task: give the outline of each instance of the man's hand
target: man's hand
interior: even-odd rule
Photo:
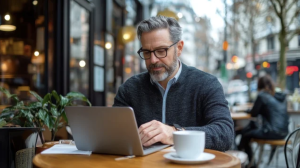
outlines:
[[[149,146],[157,142],[160,142],[164,144],[173,144],[173,133],[175,130],[175,128],[164,124],[158,121],[154,120],[144,124],[139,127],[139,133],[143,146]]]

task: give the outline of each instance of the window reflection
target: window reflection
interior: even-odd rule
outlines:
[[[89,84],[89,61],[88,51],[89,29],[89,12],[77,3],[71,0],[70,5],[70,91],[77,91],[82,93],[86,96],[88,96]]]

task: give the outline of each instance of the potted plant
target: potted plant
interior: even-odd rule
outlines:
[[[65,96],[59,95],[54,89],[51,93],[47,93],[43,98],[39,96],[35,91],[29,91],[37,100],[36,102],[33,102],[26,105],[24,102],[18,99],[17,95],[8,93],[10,92],[4,88],[0,87],[0,91],[4,93],[7,97],[15,101],[14,105],[5,108],[0,115],[0,127],[8,124],[13,125],[24,127],[34,127],[43,128],[45,124],[53,134],[51,136],[53,141],[58,129],[59,129],[67,124],[68,120],[65,113],[64,107],[68,106],[72,106],[77,104],[78,100],[85,102],[90,106],[92,105],[87,98],[82,94],[78,92],[70,92]]]
[[[30,91],[30,94],[34,96],[37,100],[37,101],[26,104],[22,101],[14,94],[10,94],[9,91],[4,88],[0,87],[0,91],[10,99],[13,101],[13,105],[5,108],[0,115],[0,132],[5,131],[8,133],[0,135],[0,142],[9,141],[8,139],[11,137],[9,132],[17,130],[32,130],[37,133],[38,133],[43,144],[44,144],[44,140],[42,134],[45,124],[51,132],[51,136],[52,141],[53,141],[58,130],[69,122],[68,121],[63,107],[75,105],[79,102],[77,101],[86,102],[90,106],[92,105],[87,98],[83,94],[76,92],[71,92],[64,96],[60,95],[54,90],[51,92],[46,94],[43,98],[33,91]],[[10,149],[6,149],[13,154],[7,154],[7,156],[12,155],[14,157],[16,150],[11,152]],[[5,160],[5,165],[11,165],[12,160],[7,164]],[[0,149],[1,152],[5,153],[3,149]],[[35,137],[34,148],[35,148],[36,139]],[[0,160],[0,165],[2,165],[1,158]],[[15,128],[11,128],[12,125]]]

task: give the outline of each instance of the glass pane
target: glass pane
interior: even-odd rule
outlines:
[[[88,47],[90,26],[89,23],[89,12],[84,8],[77,3],[71,0],[70,5],[70,91],[75,91],[80,92],[86,96],[88,96],[89,84],[89,57],[88,53],[89,53]]]
[[[29,89],[35,91],[42,96],[46,91],[44,67],[45,68],[45,45],[45,10],[44,6],[46,1],[42,0],[36,1],[22,0],[24,1],[14,0],[7,1],[0,1],[0,62],[0,86],[9,90],[11,94],[17,94],[20,99],[27,103],[37,100],[29,93]],[[4,106],[11,104],[10,100],[5,97],[1,92],[0,95],[0,112]]]
[[[115,75],[114,68],[114,53],[115,45],[113,36],[109,34],[106,34],[106,42],[105,46],[107,54],[106,61],[106,82],[107,88],[106,105],[108,106],[112,106],[115,95],[115,91],[114,80],[115,80],[114,73]]]

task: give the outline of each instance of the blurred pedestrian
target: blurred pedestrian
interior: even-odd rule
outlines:
[[[248,155],[249,161],[251,161],[253,154],[250,142],[252,138],[265,139],[273,140],[276,139],[283,139],[287,136],[288,132],[288,119],[287,108],[286,95],[280,92],[275,92],[275,87],[273,82],[270,76],[267,75],[259,78],[257,88],[259,92],[252,109],[249,112],[252,117],[256,117],[261,114],[262,119],[262,123],[261,127],[258,123],[251,121],[249,125],[241,131],[242,137],[239,145],[238,146],[238,150],[244,150]]]

